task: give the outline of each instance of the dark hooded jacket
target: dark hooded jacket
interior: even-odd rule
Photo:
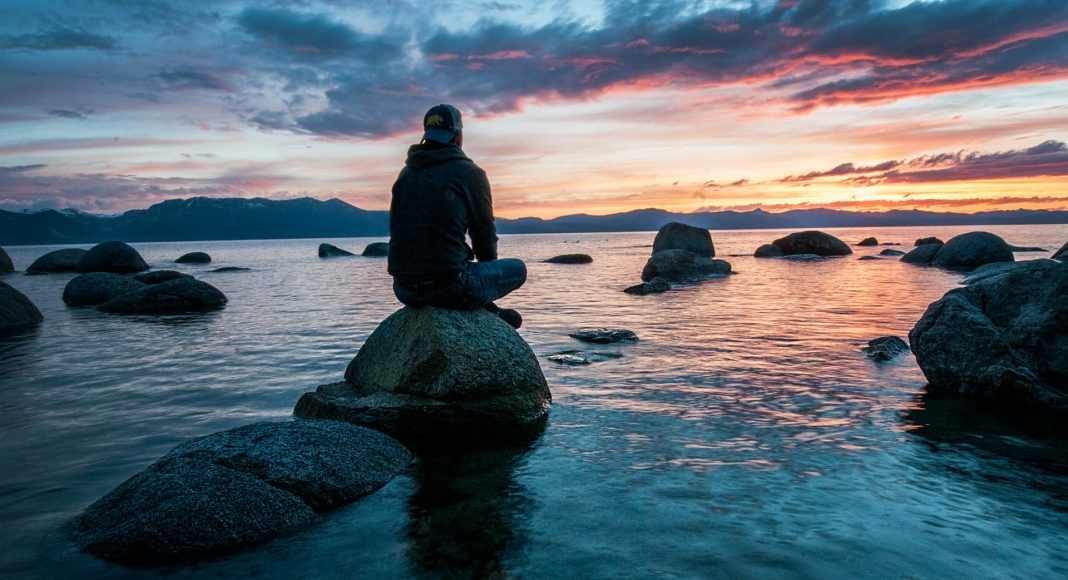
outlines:
[[[471,161],[459,147],[428,142],[410,147],[405,165],[393,187],[390,214],[390,245],[387,270],[398,282],[407,283],[448,280],[456,276],[473,257],[483,262],[497,259],[497,241],[489,182],[484,171]],[[471,238],[471,247],[465,242],[468,232]]]

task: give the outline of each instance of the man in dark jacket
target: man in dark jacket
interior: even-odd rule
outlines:
[[[388,270],[393,277],[395,295],[405,305],[416,307],[428,305],[466,310],[484,308],[495,313],[517,329],[523,320],[515,310],[499,308],[492,302],[520,287],[526,280],[526,265],[519,259],[498,259],[496,235],[489,182],[484,171],[462,152],[463,136],[460,112],[452,105],[442,104],[431,108],[424,116],[424,134],[422,142],[409,148],[406,163],[392,189]],[[471,246],[465,241],[470,233]]]

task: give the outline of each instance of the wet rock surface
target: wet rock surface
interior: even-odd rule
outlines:
[[[968,286],[951,290],[930,306],[909,334],[909,343],[933,393],[953,393],[1001,403],[1062,412],[1068,411],[1068,330],[1068,300],[1068,265],[1051,260],[1035,260],[1000,268],[992,268],[973,276]]]
[[[1068,260],[1068,242],[1066,242],[1064,246],[1063,246],[1052,255],[1052,259],[1063,260]]]
[[[43,322],[43,315],[37,307],[28,297],[6,283],[0,282],[0,332],[14,331],[32,327]]]
[[[951,239],[935,254],[930,263],[935,266],[950,268],[971,269],[985,264],[999,262],[1013,262],[1015,259],[1012,251],[1004,240],[995,234],[984,232],[969,232],[956,236]]]
[[[909,352],[909,345],[902,338],[895,336],[883,336],[869,341],[866,347],[862,349],[869,357],[876,361],[881,362],[892,360],[905,353]]]
[[[783,257],[784,255],[782,249],[773,244],[765,244],[756,249],[753,255],[758,258],[770,258]]]
[[[782,251],[785,256],[807,254],[812,254],[820,256],[842,256],[852,254],[852,250],[844,242],[832,235],[820,231],[811,230],[793,233],[771,242]]]
[[[645,295],[665,292],[671,289],[671,285],[665,280],[659,277],[655,277],[649,281],[629,287],[623,290],[626,294]]]
[[[182,278],[193,278],[190,275],[171,270],[157,270],[131,276],[132,279],[146,284],[156,284]]]
[[[586,254],[563,254],[544,260],[545,263],[564,264],[587,264],[593,261],[592,257]]]
[[[389,251],[389,242],[373,242],[366,246],[361,255],[365,257],[388,257]]]
[[[637,335],[632,331],[625,329],[599,328],[593,329],[582,329],[573,333],[569,334],[570,337],[583,342],[601,344],[607,344],[625,342],[634,342],[638,341]]]
[[[656,278],[660,278],[669,283],[692,283],[707,279],[726,276],[731,272],[731,265],[724,260],[712,259],[688,251],[677,249],[673,249],[654,253],[648,260],[642,272],[641,278],[644,282],[649,282]]]
[[[318,246],[318,256],[321,258],[346,257],[356,255],[353,253],[330,244],[323,243]]]
[[[135,249],[127,244],[117,241],[112,241],[98,244],[89,250],[77,263],[76,268],[77,273],[106,272],[121,274],[129,274],[148,270],[149,266]]]
[[[112,299],[99,305],[98,309],[104,312],[123,314],[164,314],[202,311],[220,308],[226,304],[228,300],[222,292],[205,282],[191,278],[182,278],[148,286]]]
[[[298,421],[279,423],[259,423],[198,438],[180,446],[87,508],[68,528],[73,541],[82,550],[108,560],[128,564],[160,564],[193,560],[239,551],[301,527],[313,519],[315,510],[324,510],[348,503],[381,487],[412,460],[410,452],[386,435],[361,427],[333,421]]]
[[[211,263],[212,260],[209,254],[202,252],[190,252],[181,256],[175,260],[176,263],[193,264],[202,264]]]
[[[0,247],[0,273],[6,273],[14,271],[15,268],[13,262],[10,257],[2,247]]]
[[[52,273],[58,273],[75,272],[79,262],[88,252],[87,250],[75,248],[69,248],[50,252],[36,259],[26,270],[26,275],[32,275]]]
[[[902,256],[907,253],[899,250],[891,249],[884,249],[878,254],[884,256]]]
[[[126,276],[105,272],[96,272],[80,275],[70,280],[64,288],[62,299],[68,305],[73,307],[96,306],[123,295],[144,288],[146,284]]]

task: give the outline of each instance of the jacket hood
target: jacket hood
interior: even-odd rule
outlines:
[[[461,148],[454,145],[419,144],[410,146],[406,161],[406,165],[417,170],[452,161],[461,160],[470,161]]]

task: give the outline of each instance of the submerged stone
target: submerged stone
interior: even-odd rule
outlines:
[[[634,342],[638,341],[637,335],[632,331],[625,329],[599,328],[593,329],[582,329],[568,335],[571,337],[582,342],[604,344],[624,342]]]
[[[5,283],[0,282],[0,332],[19,330],[37,325],[43,321],[43,316],[40,311],[32,301],[18,290]]]
[[[844,242],[832,235],[820,231],[811,230],[807,231],[792,233],[771,243],[776,246],[787,256],[805,254],[814,254],[820,256],[842,256],[852,254],[852,250]]]
[[[726,276],[731,272],[731,265],[724,260],[712,259],[682,249],[671,249],[655,253],[648,260],[641,274],[641,280],[649,282],[656,278],[660,278],[669,283],[692,283],[707,279]]]
[[[557,354],[548,356],[547,359],[552,362],[563,365],[572,366],[587,365],[592,364],[590,360],[584,357],[568,353]]]
[[[770,258],[783,257],[784,255],[782,249],[773,244],[763,244],[753,253],[754,257],[761,258]]]
[[[177,263],[184,263],[203,264],[210,263],[212,260],[209,254],[202,252],[191,252],[181,256],[174,261]]]
[[[321,258],[344,257],[356,255],[351,252],[339,248],[333,245],[325,243],[322,243],[318,248],[318,256]]]
[[[227,297],[219,290],[207,283],[193,278],[180,278],[170,281],[148,286],[112,299],[99,305],[98,309],[104,312],[124,314],[167,314],[210,310],[220,308],[228,302]]]
[[[77,248],[69,248],[50,252],[36,259],[26,270],[26,275],[33,275],[51,273],[58,273],[75,272],[79,262],[89,251]]]
[[[629,287],[623,290],[626,294],[645,295],[665,292],[671,289],[671,285],[665,280],[659,277],[655,277],[649,281]]]
[[[145,287],[146,284],[126,276],[105,272],[94,272],[80,275],[70,280],[64,288],[62,299],[68,305],[73,307],[96,306],[118,297],[135,291]]]
[[[896,336],[883,336],[869,341],[867,346],[862,349],[869,357],[876,361],[882,362],[891,360],[905,353],[909,352],[909,345],[902,339]]]
[[[361,255],[365,257],[388,257],[389,251],[389,242],[374,242],[366,246]]]
[[[566,254],[555,256],[544,261],[545,263],[566,264],[583,264],[592,263],[592,257],[586,254]]]
[[[131,276],[132,279],[147,284],[156,284],[182,278],[193,278],[190,275],[171,270],[156,270]]]

